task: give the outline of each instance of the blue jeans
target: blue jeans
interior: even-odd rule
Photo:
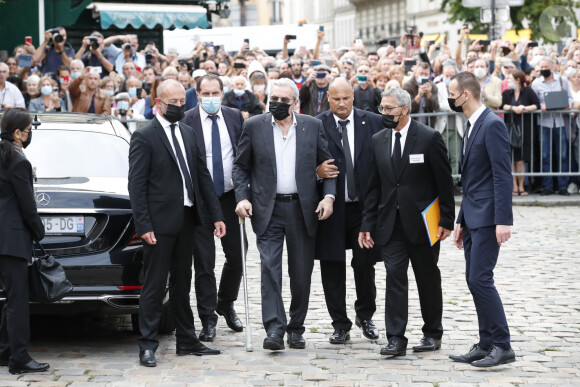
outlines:
[[[568,145],[565,127],[556,127],[552,128],[541,126],[541,140],[542,162],[542,172],[568,172],[569,164],[568,166],[569,161],[567,157]],[[553,176],[543,176],[542,183],[543,188],[553,189]],[[558,182],[558,189],[567,189],[568,176],[560,176],[557,178]],[[552,163],[552,152],[556,157],[551,169],[550,166]]]

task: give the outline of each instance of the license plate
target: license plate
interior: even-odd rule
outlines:
[[[84,234],[85,230],[85,224],[83,216],[42,216],[41,219],[44,226],[46,235],[73,235]]]

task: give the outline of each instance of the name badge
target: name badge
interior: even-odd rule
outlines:
[[[419,163],[424,163],[424,154],[412,154],[409,156],[409,160],[410,164]]]

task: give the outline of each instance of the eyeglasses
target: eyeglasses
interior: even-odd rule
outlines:
[[[381,113],[386,112],[384,113],[388,113],[397,108],[401,108],[405,106],[406,105],[392,107],[388,106],[384,106],[380,105],[378,107],[378,111]]]
[[[271,102],[281,102],[285,104],[288,104],[294,101],[294,99],[292,99],[285,97],[281,98],[276,96],[271,96],[270,99]]]
[[[171,99],[167,102],[166,102],[162,100],[160,101],[167,105],[172,104],[170,105],[175,105],[180,106],[185,105],[186,101],[185,99]]]
[[[8,71],[6,70],[0,70],[0,74],[4,73],[8,73]]]

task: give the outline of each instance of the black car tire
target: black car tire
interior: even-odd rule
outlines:
[[[168,334],[172,333],[175,329],[175,322],[171,310],[169,306],[169,302],[166,302],[163,306],[162,312],[159,329],[159,334]],[[131,315],[131,320],[133,332],[136,334],[140,334],[139,325],[139,313],[135,313]]]

